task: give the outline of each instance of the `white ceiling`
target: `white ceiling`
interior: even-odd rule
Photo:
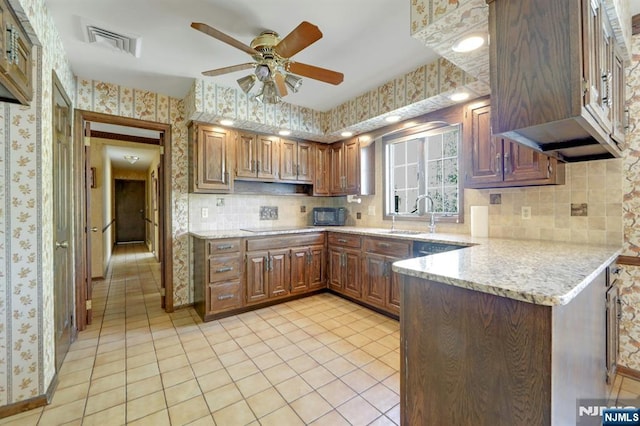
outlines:
[[[344,73],[344,82],[338,87],[305,78],[300,92],[287,96],[286,102],[325,111],[438,57],[435,53],[410,36],[409,0],[324,0],[311,3],[298,0],[99,0],[45,0],[59,31],[74,73],[78,76],[166,94],[179,98],[184,98],[194,78],[206,78],[224,86],[235,87],[237,79],[252,72],[247,70],[216,77],[202,77],[202,71],[253,61],[247,54],[191,28],[191,22],[203,22],[247,44],[264,29],[276,30],[283,37],[304,20],[317,25],[325,37],[293,57],[296,61],[327,68]],[[110,50],[102,45],[85,43],[81,25],[84,18],[113,31],[142,36],[142,45],[140,58]]]
[[[125,143],[111,142],[107,145],[105,145],[105,155],[111,159],[112,166],[117,169],[143,171],[148,170],[154,158],[156,158],[159,153],[159,146],[147,145],[139,143]],[[140,158],[133,165],[126,160],[125,160],[124,156],[136,156]],[[114,145],[113,143],[118,143],[118,145]]]

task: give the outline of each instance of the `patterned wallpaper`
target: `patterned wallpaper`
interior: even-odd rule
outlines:
[[[640,89],[640,35],[635,35],[632,40],[632,59],[631,64],[627,69],[627,99],[630,110],[630,125],[627,140],[628,146],[623,164],[624,176],[623,189],[624,193],[623,208],[624,238],[623,256],[640,257]],[[623,308],[620,337],[621,349],[621,355],[620,364],[636,370],[640,372],[640,267],[623,265],[622,269],[620,289]]]
[[[0,406],[17,402],[45,393],[55,371],[53,296],[52,195],[52,139],[50,110],[52,87],[51,72],[55,70],[68,94],[72,96],[74,91],[73,75],[58,34],[42,0],[13,0],[13,4],[21,21],[28,19],[27,31],[38,46],[33,50],[34,99],[29,107],[0,103],[0,222],[0,347]]]
[[[224,118],[233,119],[236,127],[268,133],[274,133],[283,128],[291,130],[293,136],[321,142],[331,142],[343,139],[340,133],[344,131],[350,131],[357,134],[379,128],[389,124],[384,121],[386,116],[398,114],[405,118],[414,117],[455,104],[447,97],[452,93],[463,88],[470,92],[472,98],[489,94],[489,86],[473,77],[446,59],[440,59],[425,65],[358,96],[326,112],[322,112],[285,103],[277,105],[264,105],[250,98],[240,90],[219,86],[208,80],[196,80],[185,99],[186,118],[212,123]]]

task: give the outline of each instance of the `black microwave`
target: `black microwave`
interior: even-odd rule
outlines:
[[[318,226],[344,226],[346,219],[346,209],[342,207],[317,207],[313,209],[313,225]]]

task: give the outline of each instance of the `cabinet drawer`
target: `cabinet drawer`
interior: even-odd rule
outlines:
[[[285,235],[271,236],[266,238],[252,239],[247,240],[247,250],[250,251],[297,247],[311,245],[324,245],[325,237],[323,233],[312,233],[310,234]]]
[[[209,259],[209,282],[212,283],[240,277],[241,258],[236,253],[228,256],[216,256]]]
[[[402,258],[408,258],[411,251],[411,242],[409,241],[387,239],[365,238],[364,243],[364,251],[368,253],[373,253]]]
[[[329,233],[328,241],[330,245],[337,246],[356,248],[361,248],[361,237],[358,235],[338,233]]]
[[[211,314],[241,307],[241,300],[240,281],[236,280],[217,284],[209,284],[207,297],[208,313]]]
[[[208,241],[208,254],[212,255],[213,254],[223,253],[230,252],[238,252],[240,249],[240,239],[229,239],[227,240],[212,240]]]

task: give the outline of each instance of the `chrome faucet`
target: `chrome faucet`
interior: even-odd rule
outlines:
[[[430,210],[431,216],[429,226],[429,232],[431,233],[435,233],[436,227],[435,223],[434,210],[434,202],[432,198],[427,194],[421,194],[423,195],[419,195],[416,199],[416,209],[420,200],[424,199],[428,199],[430,202],[430,209],[428,209],[428,213]],[[424,206],[427,207],[429,206]]]

